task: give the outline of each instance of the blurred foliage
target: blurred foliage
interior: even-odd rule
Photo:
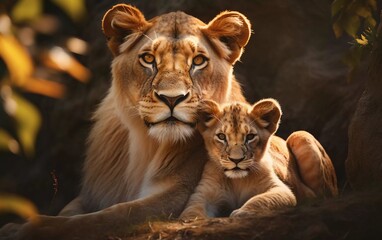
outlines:
[[[33,156],[34,152],[35,139],[39,128],[41,123],[41,118],[38,111],[36,107],[28,101],[16,93],[12,91],[9,85],[3,85],[1,88],[2,97],[4,101],[5,112],[14,119],[16,130],[17,137],[18,141],[11,137],[4,129],[0,129],[3,134],[3,139],[0,133],[0,144],[3,143],[3,149],[6,149],[6,146],[12,152],[16,154],[20,152],[20,146],[22,146],[23,151],[26,156],[29,157]]]
[[[0,213],[15,213],[20,216],[31,221],[38,221],[38,212],[36,208],[33,203],[30,202],[30,201],[20,197],[12,195],[0,195]]]
[[[44,0],[19,0],[15,7],[12,10],[11,14],[14,21],[17,22],[31,21],[35,20],[40,16],[41,16],[43,12],[43,8]],[[66,12],[68,16],[69,16],[75,21],[79,21],[85,17],[86,13],[85,5],[84,0],[50,0],[55,4],[62,8],[62,10]]]
[[[349,80],[350,80],[359,67],[362,61],[371,51],[376,38],[377,32],[377,0],[334,0],[331,9],[333,21],[333,30],[337,39],[345,33],[352,38],[350,50],[345,55],[343,61],[349,68]]]
[[[87,43],[77,37],[61,33],[60,27],[64,26],[63,19],[69,19],[75,24],[80,24],[86,17],[86,12],[84,0],[20,0],[16,1],[7,1],[8,5],[0,5],[0,151],[6,151],[26,159],[34,159],[36,139],[41,126],[44,122],[39,109],[30,99],[36,96],[57,99],[64,98],[66,91],[66,82],[71,79],[77,80],[81,83],[86,83],[90,78],[90,72],[77,58],[87,53]],[[26,218],[33,219],[37,216],[37,211],[34,205],[29,201],[19,197],[10,195],[0,195],[0,212],[12,212]],[[52,41],[57,33],[61,38],[56,42]],[[47,8],[53,9],[53,13],[46,14]]]
[[[374,28],[376,25],[375,15],[377,8],[377,4],[376,0],[334,0],[332,4],[332,9],[331,9],[333,20],[333,29],[336,37],[340,37],[344,32],[353,37],[356,38],[360,28],[365,29],[369,28]]]

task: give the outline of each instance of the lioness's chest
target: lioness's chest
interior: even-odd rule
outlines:
[[[132,186],[132,190],[134,190],[129,193],[132,195],[133,200],[144,198],[164,191],[171,187],[174,183],[174,179],[161,173],[165,170],[165,165],[171,165],[171,161],[164,156],[168,156],[168,154],[162,153],[166,151],[160,147],[155,150],[157,151],[152,151],[150,155],[146,149],[142,149],[138,152],[130,151],[135,155],[131,155],[131,161],[128,167],[128,177],[130,178],[127,184]]]

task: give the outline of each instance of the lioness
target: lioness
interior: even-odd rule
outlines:
[[[273,99],[264,99],[251,106],[245,103],[236,103],[220,106],[213,101],[205,101],[201,107],[201,114],[206,117],[200,124],[199,128],[202,134],[210,160],[206,163],[202,177],[194,193],[191,197],[184,211],[181,215],[181,219],[194,218],[201,218],[221,216],[228,213],[232,217],[236,217],[262,213],[267,211],[296,205],[296,198],[289,187],[278,178],[272,165],[278,158],[287,156],[273,151],[270,145],[280,122],[281,109],[277,101]]]
[[[201,99],[211,99],[220,104],[232,101],[244,101],[241,89],[232,72],[234,64],[240,57],[250,37],[251,25],[247,18],[238,12],[224,11],[207,24],[182,12],[172,12],[147,20],[137,8],[124,4],[118,4],[105,13],[102,23],[103,31],[108,40],[108,45],[114,56],[111,70],[113,79],[109,92],[94,115],[94,125],[89,137],[87,154],[84,166],[82,189],[80,195],[63,209],[59,217],[41,216],[38,223],[30,222],[18,228],[6,226],[2,233],[14,230],[15,235],[20,239],[103,239],[108,236],[124,236],[129,230],[129,225],[142,222],[152,217],[164,219],[179,216],[198,182],[204,165],[208,157],[201,137],[195,130],[197,119],[197,107]],[[306,145],[308,154],[295,156],[302,161],[308,161],[313,158],[322,163],[327,159],[319,154],[316,145]],[[317,177],[323,176],[322,172],[331,172],[324,169],[317,170]],[[325,182],[326,186],[333,182]]]

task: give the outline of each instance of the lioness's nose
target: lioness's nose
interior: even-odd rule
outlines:
[[[245,157],[239,158],[234,158],[228,157],[229,159],[230,160],[236,164],[240,163],[241,161],[245,159]]]
[[[185,95],[183,94],[175,96],[168,96],[163,94],[159,94],[155,93],[157,98],[161,101],[165,103],[171,110],[177,105],[186,99],[189,95],[189,93],[185,94]]]

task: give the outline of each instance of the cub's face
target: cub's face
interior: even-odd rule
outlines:
[[[212,101],[206,101],[201,104],[201,111],[202,121],[199,127],[202,134],[211,160],[217,163],[221,168],[226,176],[230,178],[241,178],[247,176],[249,172],[256,171],[259,162],[263,157],[266,151],[270,136],[275,132],[278,126],[281,114],[280,106],[274,99],[265,99],[252,106],[242,103],[234,103],[227,105],[220,106]]]
[[[160,141],[170,141],[174,142],[186,139],[193,134],[197,120],[197,107],[201,99],[212,99],[218,102],[225,102],[229,98],[232,74],[232,66],[240,56],[242,51],[250,36],[250,24],[244,16],[236,12],[226,12],[219,15],[207,25],[195,18],[181,12],[176,12],[163,15],[147,21],[139,10],[128,5],[118,4],[104,15],[103,30],[108,39],[108,44],[115,57],[112,65],[113,85],[111,91],[115,92],[117,111],[126,122],[137,116],[146,126],[150,135]]]

